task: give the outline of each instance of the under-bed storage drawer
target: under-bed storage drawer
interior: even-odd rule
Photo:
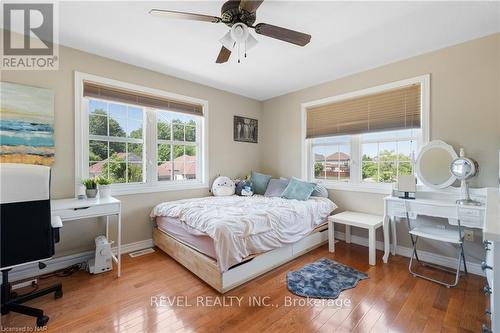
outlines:
[[[293,256],[299,255],[308,251],[313,248],[319,246],[317,245],[328,241],[328,228],[322,231],[316,232],[305,238],[293,244],[292,246]]]

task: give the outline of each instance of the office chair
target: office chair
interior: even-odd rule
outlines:
[[[61,283],[20,296],[12,291],[12,285],[9,281],[9,270],[27,264],[39,263],[39,268],[44,268],[42,261],[46,260],[53,256],[55,243],[59,238],[59,228],[53,227],[50,206],[50,168],[45,166],[3,163],[0,167],[0,185],[1,191],[0,202],[1,206],[0,210],[1,240],[0,267],[2,274],[1,297],[1,315],[7,314],[11,311],[35,317],[37,326],[45,326],[49,319],[42,310],[21,304],[28,301],[54,292],[55,299],[62,297],[63,293]]]

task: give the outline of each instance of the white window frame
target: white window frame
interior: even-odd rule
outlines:
[[[421,88],[421,129],[420,134],[417,140],[417,154],[419,149],[429,142],[430,132],[430,73],[412,78],[406,79],[356,91],[304,103],[301,104],[301,137],[302,141],[301,158],[301,168],[302,178],[311,181],[318,181],[314,176],[314,168],[312,158],[312,139],[306,139],[307,127],[307,108],[316,107],[353,98],[379,93],[389,90],[400,88],[413,84],[420,84]],[[371,183],[362,181],[361,156],[361,135],[351,135],[351,164],[350,173],[351,177],[350,181],[319,180],[320,183],[329,189],[388,194],[392,193],[393,183]]]
[[[102,141],[107,142],[131,144],[136,143],[143,145],[142,164],[143,169],[145,172],[145,153],[144,148],[146,147],[145,142],[146,138],[145,133],[145,126],[143,125],[143,138],[141,139],[130,138],[126,136],[124,137],[117,137],[105,135],[88,134],[88,141]],[[112,103],[116,105],[121,105],[126,107],[134,105],[118,102],[112,102],[97,98],[90,98],[83,101],[82,109],[84,113],[88,114],[88,103],[90,99],[97,101],[101,101],[108,104],[107,109],[108,107],[107,114],[108,129],[109,131],[109,104],[107,103]],[[143,124],[145,124],[146,120],[145,113],[143,113]],[[126,163],[126,173],[128,173],[128,163]],[[136,106],[135,107],[145,110],[145,108]],[[128,184],[134,184],[139,182],[133,182],[131,183],[125,183]],[[108,146],[108,159],[109,157],[109,143]],[[144,176],[143,178],[143,182],[138,183],[144,183]],[[127,122],[129,120],[127,115]],[[88,173],[88,166],[87,168],[87,175]]]
[[[75,104],[75,194],[77,193],[82,179],[88,177],[89,163],[88,145],[89,137],[87,103],[87,99],[83,97],[83,85],[85,81],[148,94],[189,103],[202,104],[204,117],[198,117],[196,121],[196,128],[197,134],[196,138],[197,152],[197,179],[183,180],[157,181],[157,122],[155,109],[145,108],[143,137],[144,141],[145,171],[145,183],[123,183],[111,185],[112,195],[121,195],[167,191],[208,188],[208,101],[200,99],[167,92],[85,73],[75,71],[75,84],[74,88]]]

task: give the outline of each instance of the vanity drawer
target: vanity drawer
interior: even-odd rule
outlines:
[[[406,217],[406,207],[404,202],[389,202],[388,205],[388,210],[387,214],[391,216],[402,217]]]
[[[461,224],[463,227],[478,228],[483,228],[484,220],[483,218],[463,217],[461,217],[460,220]]]
[[[118,214],[120,210],[120,203],[113,203],[113,204],[90,206],[56,210],[51,211],[53,216],[59,216],[63,220],[70,220],[91,217]]]
[[[484,212],[483,210],[475,209],[459,208],[458,211],[458,217],[460,220],[462,225],[468,227],[478,228],[482,228],[484,223]]]
[[[482,218],[483,216],[483,212],[485,211],[478,209],[460,208],[459,207],[458,212],[459,216],[463,218],[464,217],[473,217]]]

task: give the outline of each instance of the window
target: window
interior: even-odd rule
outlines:
[[[114,183],[144,183],[144,141],[143,136],[144,112],[143,108],[130,105],[115,103],[94,99],[88,99],[88,113],[89,135],[88,145],[89,167],[89,177],[99,176],[110,179]]]
[[[314,178],[317,179],[341,181],[349,181],[350,177],[351,154],[350,150],[351,140],[350,136],[341,136],[337,137],[321,138],[313,140],[312,148],[314,163]]]
[[[206,134],[207,102],[186,97],[81,73],[75,73],[76,109],[75,135],[76,149],[76,178],[78,183],[83,178],[101,176],[112,180],[112,193],[123,194],[192,188],[207,187],[207,149]]]
[[[322,183],[330,188],[388,193],[398,176],[413,174],[414,161],[421,146],[428,141],[429,76],[422,76],[335,97],[303,104],[303,131],[305,135],[304,150],[303,177]]]
[[[361,163],[362,181],[370,183],[394,183],[399,175],[408,175],[413,174],[414,159],[421,130],[417,130],[409,130],[393,131],[365,134],[360,135],[361,153]]]
[[[159,111],[157,114],[157,177],[158,181],[183,180],[196,179],[197,175],[197,152],[199,149],[197,141],[197,125],[194,117],[170,113],[169,112]]]

